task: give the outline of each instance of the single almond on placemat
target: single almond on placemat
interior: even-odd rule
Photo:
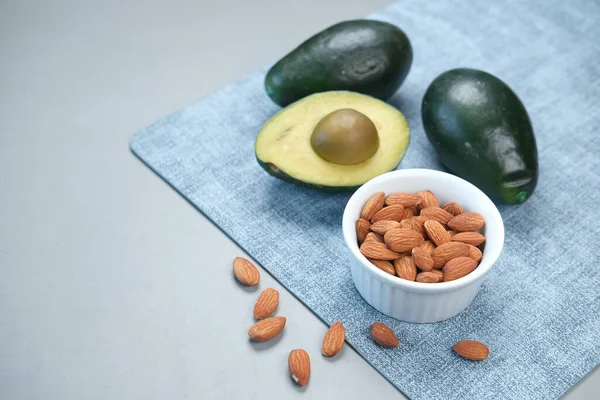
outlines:
[[[377,322],[372,324],[370,328],[370,333],[375,342],[384,347],[396,347],[399,345],[399,341],[394,333],[391,328],[384,324],[385,323]]]
[[[383,208],[374,215],[371,219],[371,223],[376,223],[377,221],[386,220],[401,221],[404,214],[404,207],[398,203],[394,205],[388,206]]]
[[[442,268],[449,261],[455,258],[460,257],[466,257],[469,253],[469,245],[459,242],[448,242],[436,247],[432,254],[432,258],[434,262],[434,268]]]
[[[384,236],[384,240],[387,246],[392,250],[398,252],[406,252],[411,251],[415,247],[417,247],[422,244],[424,240],[423,236],[419,233],[411,229],[401,228],[389,230]]]
[[[441,223],[433,219],[425,221],[424,226],[425,231],[433,243],[437,246],[450,242],[451,238],[449,234],[446,230]]]
[[[442,269],[443,274],[445,283],[446,282],[458,279],[467,275],[473,271],[477,266],[477,261],[476,261],[469,257],[458,257],[450,260],[446,264]]]
[[[416,206],[423,200],[419,196],[412,193],[394,193],[386,197],[385,202],[386,205],[390,205],[399,204],[405,207],[411,207]]]
[[[471,212],[464,212],[454,217],[448,221],[448,226],[453,230],[458,232],[467,231],[476,231],[480,229],[484,226],[485,222],[483,217],[479,213]]]
[[[357,239],[360,245],[363,241],[364,241],[366,236],[370,231],[370,227],[371,225],[369,221],[363,218],[361,218],[357,220],[356,225],[356,229]]]
[[[260,280],[260,274],[258,270],[252,262],[247,259],[240,257],[236,257],[233,262],[233,271],[235,276],[238,281],[244,285],[249,286],[254,286],[258,284]]]
[[[482,251],[478,248],[472,245],[469,245],[469,252],[467,256],[478,262],[482,259]]]
[[[297,384],[301,386],[305,386],[309,382],[311,371],[310,359],[309,355],[305,350],[301,349],[295,349],[290,352],[288,359],[288,366],[290,374],[292,378]]]
[[[464,340],[457,343],[453,346],[453,350],[459,355],[469,360],[479,361],[487,358],[489,354],[489,350],[487,346],[479,341],[471,340]]]
[[[423,271],[432,271],[434,263],[432,258],[429,252],[425,249],[418,247],[412,249],[412,255],[415,263],[417,267]]]
[[[421,209],[420,216],[423,216],[431,220],[435,220],[439,222],[444,225],[448,223],[453,217],[453,215],[439,207],[429,207]]]
[[[326,333],[322,345],[322,355],[329,357],[335,356],[342,348],[345,340],[345,329],[343,325],[339,320],[330,326],[330,327]]]
[[[279,292],[273,288],[267,288],[260,294],[255,304],[254,311],[254,319],[263,319],[268,317],[272,315],[275,311],[279,303]]]
[[[436,197],[431,191],[427,190],[417,193],[417,194],[422,200],[421,204],[420,202],[417,208],[421,209],[429,207],[439,207],[439,203]]]
[[[416,282],[427,283],[437,283],[439,280],[438,275],[432,272],[421,272],[417,274],[416,278]]]
[[[478,232],[461,232],[454,235],[450,240],[455,241],[466,243],[474,246],[478,246],[485,241],[485,236]]]
[[[411,281],[415,280],[417,272],[416,265],[412,257],[407,255],[401,255],[398,259],[394,260],[393,264],[396,272],[396,275],[401,278]]]
[[[442,208],[454,216],[461,214],[463,211],[461,207],[457,203],[453,202],[448,202],[443,205]]]
[[[258,342],[262,342],[270,340],[277,336],[284,329],[286,322],[286,317],[277,316],[264,319],[256,323],[249,329],[248,334],[252,340]]]
[[[367,202],[363,208],[361,213],[361,217],[369,221],[377,212],[381,210],[384,204],[385,198],[385,192],[380,192],[373,195]]]
[[[393,264],[389,261],[383,260],[379,260],[368,258],[369,261],[375,266],[383,271],[392,275],[395,275],[395,270]]]
[[[381,220],[374,223],[370,226],[371,231],[383,235],[388,231],[395,228],[400,228],[401,226],[400,222],[392,220]]]
[[[380,260],[392,260],[396,259],[400,256],[399,253],[395,252],[391,250],[384,244],[378,242],[374,240],[366,240],[360,247],[360,251],[365,257]]]

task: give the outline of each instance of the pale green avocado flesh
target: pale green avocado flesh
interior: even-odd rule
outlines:
[[[270,174],[284,180],[321,190],[334,191],[354,189],[376,176],[395,169],[402,159],[408,146],[410,136],[408,124],[402,113],[393,107],[382,101],[369,96],[347,91],[332,91],[315,94],[304,98],[288,106],[280,111],[269,120],[258,134],[255,145],[256,156],[259,163]],[[323,118],[339,109],[351,109],[363,114],[371,120],[375,126],[379,140],[379,144],[374,154],[363,162],[350,165],[337,164],[324,159],[317,154],[311,145],[311,136],[317,125]]]

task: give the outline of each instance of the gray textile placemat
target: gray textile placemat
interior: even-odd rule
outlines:
[[[352,284],[341,229],[341,216],[349,194],[324,194],[284,183],[267,175],[256,163],[253,148],[255,137],[262,125],[278,110],[263,91],[264,71],[257,72],[135,134],[131,144],[133,152],[216,224],[328,324],[341,319],[347,328],[347,340],[361,355],[406,395],[415,399],[548,399],[560,396],[600,362],[600,171],[600,115],[598,107],[600,88],[600,7],[596,1],[431,1],[407,0],[395,4],[371,16],[401,26],[412,40],[415,58],[408,80],[390,102],[405,113],[412,131],[411,145],[400,168],[440,168],[421,126],[420,103],[427,85],[442,71],[459,66],[485,69],[506,81],[519,95],[529,111],[537,136],[541,169],[538,190],[525,205],[500,208],[506,227],[506,248],[471,307],[456,317],[443,323],[420,325],[404,323],[385,317],[364,302]],[[462,360],[451,352],[452,344],[468,337],[488,343],[492,353],[487,361],[475,363]],[[374,321],[384,321],[400,335],[401,347],[390,350],[381,349],[369,338],[368,327]]]

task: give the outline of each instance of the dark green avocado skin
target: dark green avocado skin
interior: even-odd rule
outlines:
[[[372,96],[382,100],[387,100],[396,92],[408,74],[413,58],[411,44],[404,32],[394,25],[385,22],[370,20],[352,20],[336,24],[311,37],[276,63],[268,72],[265,79],[266,92],[275,103],[283,107],[313,93],[335,90],[348,90]]]
[[[511,204],[518,204],[523,202],[533,194],[538,180],[538,157],[535,137],[527,111],[518,97],[504,82],[492,75],[483,71],[472,69],[455,69],[443,73],[434,80],[425,93],[422,104],[422,118],[426,134],[443,164],[452,172],[477,186],[496,202]]]

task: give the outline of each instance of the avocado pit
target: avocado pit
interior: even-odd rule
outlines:
[[[372,120],[360,112],[349,108],[344,108],[329,113],[318,122],[313,131],[310,140],[312,148],[318,156],[329,162],[341,165],[352,165],[360,163],[369,159],[378,151],[380,141],[376,127]]]

